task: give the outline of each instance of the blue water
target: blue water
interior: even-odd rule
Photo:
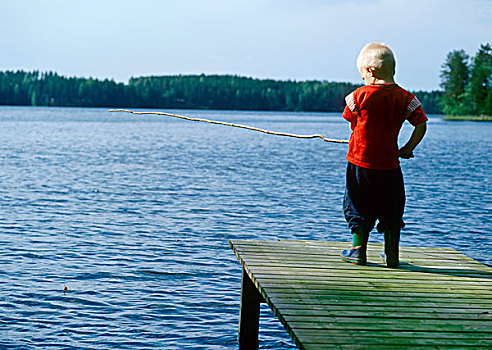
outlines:
[[[110,113],[103,109],[0,107],[0,196],[0,347],[27,349],[42,348],[133,349],[237,349],[237,337],[241,268],[228,245],[228,239],[283,239],[350,240],[341,211],[344,182],[346,145],[271,136],[244,130],[153,116],[140,117]],[[431,119],[427,136],[416,152],[416,158],[402,163],[407,189],[406,227],[402,234],[402,245],[452,247],[484,263],[492,265],[491,211],[492,123],[446,122],[436,117]],[[176,111],[181,114],[240,123],[280,131],[300,133],[320,133],[332,138],[349,138],[349,128],[338,114],[207,111]],[[295,346],[266,305],[261,307],[260,346],[264,349],[287,349]],[[381,235],[373,233],[371,241],[381,242]],[[405,126],[402,137],[408,137],[411,128]]]

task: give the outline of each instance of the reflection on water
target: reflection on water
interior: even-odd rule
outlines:
[[[102,109],[33,108],[1,107],[0,112],[0,131],[3,140],[0,155],[1,183],[0,228],[0,346],[7,347],[174,349],[236,349],[241,269],[228,245],[228,239],[289,239],[350,240],[341,211],[344,178],[346,145],[271,136],[244,130],[158,117],[140,117],[108,113]],[[404,245],[449,246],[492,266],[490,171],[492,123],[454,123],[431,119],[428,134],[413,160],[403,162],[407,193],[406,226],[401,240]],[[319,133],[331,138],[349,138],[349,128],[337,114],[195,111],[179,111],[180,114],[234,122],[272,130],[306,134]],[[288,336],[266,306],[262,306],[261,347],[267,349],[295,348]],[[370,241],[381,242],[383,238],[374,231]],[[406,126],[404,137],[412,130]]]

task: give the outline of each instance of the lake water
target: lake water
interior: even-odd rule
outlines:
[[[109,113],[104,109],[0,107],[1,150],[0,155],[0,347],[27,349],[42,348],[132,349],[236,349],[240,291],[241,268],[228,244],[228,239],[262,239],[351,240],[342,213],[346,145],[272,136],[240,129],[154,116],[137,117],[126,114]],[[402,245],[452,247],[488,265],[492,265],[491,211],[492,123],[446,122],[436,117],[431,119],[427,135],[411,161],[401,161],[407,189],[406,226],[402,233]],[[207,111],[174,111],[179,114],[235,122],[272,130],[307,134],[318,133],[334,138],[349,138],[349,127],[338,114]],[[267,306],[261,306],[260,346],[264,349],[287,349],[295,346]],[[382,236],[373,231],[370,241],[381,242]],[[411,127],[404,127],[403,137],[408,137]]]

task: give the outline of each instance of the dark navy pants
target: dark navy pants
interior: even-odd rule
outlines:
[[[354,165],[349,162],[347,166],[346,179],[346,186],[343,206],[345,218],[351,230],[363,226],[363,225],[371,231],[378,219],[378,231],[383,232],[386,228],[391,229],[399,229],[404,226],[403,220],[403,216],[405,201],[405,192],[402,172],[400,167],[390,170],[383,170],[369,169]]]

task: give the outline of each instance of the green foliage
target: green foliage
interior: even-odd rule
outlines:
[[[422,104],[423,111],[428,114],[442,114],[441,102],[443,95],[442,91],[436,91],[431,91],[430,92],[424,91],[415,91],[413,92]]]
[[[476,55],[470,60],[469,56],[462,50],[456,50],[449,53],[442,67],[441,76],[441,86],[444,90],[442,100],[441,101],[444,113],[451,115],[492,115],[492,49],[490,44],[485,44],[480,47]]]
[[[463,105],[465,89],[469,76],[469,56],[462,50],[456,50],[451,52],[447,55],[446,60],[442,67],[441,76],[441,86],[444,91],[442,100],[443,110],[444,113],[453,115],[459,113],[459,111],[463,109]]]
[[[490,44],[482,45],[481,46],[478,52],[474,58],[469,80],[467,86],[466,93],[465,95],[473,115],[492,115],[492,107],[491,103],[492,95],[492,48]]]
[[[256,79],[229,75],[190,75],[156,76],[133,78],[127,84],[117,83],[111,80],[104,80],[64,77],[51,72],[46,73],[15,71],[0,72],[0,105],[63,106],[100,107],[121,107],[144,108],[261,110],[296,111],[322,111],[341,112],[345,105],[345,96],[360,86],[349,83],[318,81],[308,81],[300,82]],[[436,91],[430,92],[416,92],[427,113],[440,113],[439,105],[440,93]]]
[[[0,105],[21,105],[44,106],[73,106],[96,107],[108,107],[113,105],[112,102],[119,101],[124,101],[130,97],[127,91],[127,87],[123,84],[119,84],[109,80],[100,81],[100,80],[77,78],[69,78],[63,77],[51,72],[46,73],[17,71],[16,72],[8,71],[6,72],[0,72]]]
[[[303,82],[268,80],[264,80],[225,75],[194,75],[182,76],[173,76],[145,77],[130,79],[128,86],[134,89],[139,97],[135,102],[134,107],[181,108],[259,110],[314,111],[341,111],[345,105],[344,97],[359,86],[348,83],[311,81]]]

